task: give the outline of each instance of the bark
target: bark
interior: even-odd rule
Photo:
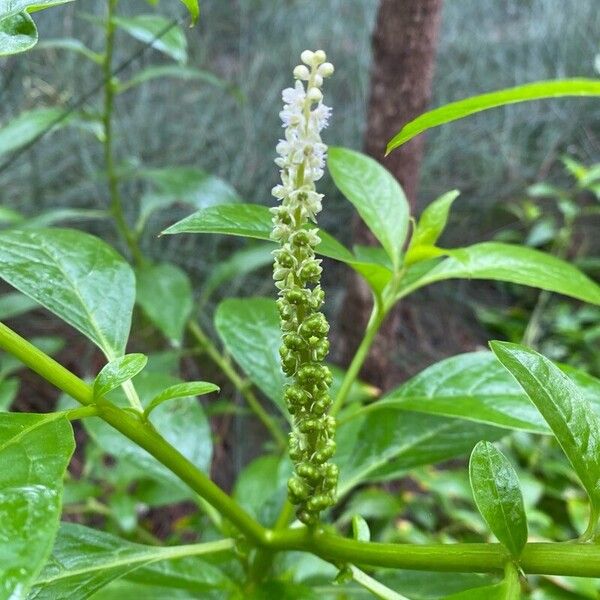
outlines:
[[[413,209],[415,205],[424,138],[418,137],[384,158],[386,142],[408,121],[427,109],[430,100],[438,30],[441,17],[442,0],[381,0],[373,36],[373,61],[365,143],[365,151],[380,162],[395,175],[403,187]],[[352,274],[343,304],[340,332],[339,356],[343,364],[349,363],[358,345],[372,306],[371,292],[360,278]],[[368,381],[384,389],[388,388],[402,377],[393,363],[397,339],[397,332],[400,320],[400,309],[396,307],[383,325],[361,374]],[[356,221],[354,240],[356,244],[372,244],[375,240],[362,222]]]

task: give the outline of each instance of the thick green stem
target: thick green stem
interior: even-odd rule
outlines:
[[[353,384],[356,380],[363,365],[367,357],[376,335],[380,328],[382,323],[388,312],[384,307],[382,302],[376,297],[370,318],[363,338],[346,373],[339,391],[330,411],[331,416],[335,416],[343,406],[347,399]]]
[[[433,544],[429,545],[389,544],[356,541],[317,529],[302,528],[279,530],[265,529],[193,464],[165,441],[152,427],[134,415],[104,401],[97,404],[99,416],[153,456],[214,507],[257,547],[270,552],[299,550],[313,553],[331,562],[432,571],[465,572],[501,572],[510,557],[500,544]],[[519,565],[528,574],[564,575],[586,577],[600,577],[600,545],[575,543],[533,543],[525,546]],[[94,402],[93,388],[0,322],[0,348],[10,353],[51,383],[84,405],[90,405]]]
[[[143,263],[143,257],[134,234],[129,227],[125,218],[122,202],[119,191],[119,182],[114,162],[113,145],[113,132],[112,123],[114,106],[115,86],[112,75],[115,29],[114,19],[119,0],[108,0],[105,28],[105,46],[104,59],[102,64],[104,81],[104,107],[102,116],[104,140],[103,140],[105,168],[108,184],[110,210],[115,222],[118,232],[126,243],[137,265]]]
[[[287,446],[287,440],[285,434],[274,418],[265,410],[256,396],[250,388],[250,384],[239,375],[229,362],[219,351],[197,322],[192,320],[188,325],[188,329],[202,349],[229,380],[243,397],[250,408],[263,424],[270,433],[281,451]]]

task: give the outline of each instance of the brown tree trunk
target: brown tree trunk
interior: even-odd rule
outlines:
[[[373,61],[365,143],[365,152],[378,160],[397,177],[404,189],[410,204],[414,209],[423,149],[423,137],[416,138],[384,158],[386,142],[408,121],[427,109],[430,100],[438,30],[441,17],[442,0],[381,0],[373,36]],[[358,345],[372,306],[370,290],[357,275],[352,273],[344,301],[340,326],[340,359],[344,365],[349,363]],[[401,375],[393,365],[400,314],[397,306],[384,323],[361,373],[365,380],[386,389],[399,380]],[[359,244],[372,244],[375,240],[362,222],[356,222],[354,241]]]

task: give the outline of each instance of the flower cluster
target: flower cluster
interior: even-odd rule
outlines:
[[[315,248],[320,241],[317,229],[306,226],[315,222],[322,205],[322,195],[316,192],[315,182],[323,176],[327,147],[321,140],[320,132],[327,124],[331,110],[322,103],[321,87],[324,79],[333,73],[333,67],[322,50],[314,52],[306,50],[300,55],[303,63],[294,69],[295,87],[283,90],[284,107],[280,114],[285,130],[285,138],[278,143],[276,164],[281,168],[281,184],[273,188],[273,194],[281,203],[272,209],[274,227],[271,237],[281,245],[275,252],[274,277],[279,293],[278,305],[284,341],[280,349],[282,368],[293,381],[284,391],[285,402],[295,423],[289,439],[289,451],[296,471],[288,483],[289,500],[297,506],[297,517],[308,525],[318,522],[320,512],[334,503],[338,474],[337,466],[329,462],[335,450],[335,420],[326,414],[332,402],[328,391],[333,377],[323,362],[329,351],[328,333],[329,325],[321,310],[324,300],[324,293],[319,284],[322,269],[320,260],[315,258]]]

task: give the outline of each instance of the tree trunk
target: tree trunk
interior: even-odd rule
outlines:
[[[419,137],[396,150],[389,156],[384,158],[385,144],[405,123],[427,109],[430,100],[438,29],[441,16],[442,0],[381,0],[373,36],[373,62],[365,144],[365,151],[392,172],[402,185],[412,208],[415,206],[420,167],[423,150],[423,138]],[[371,294],[365,283],[356,275],[352,273],[343,304],[340,331],[339,355],[343,364],[349,363],[358,345],[372,306]],[[401,375],[393,365],[400,314],[397,306],[383,325],[361,373],[367,381],[386,389],[399,380]],[[375,240],[362,222],[356,221],[354,241],[359,244],[372,244]]]

